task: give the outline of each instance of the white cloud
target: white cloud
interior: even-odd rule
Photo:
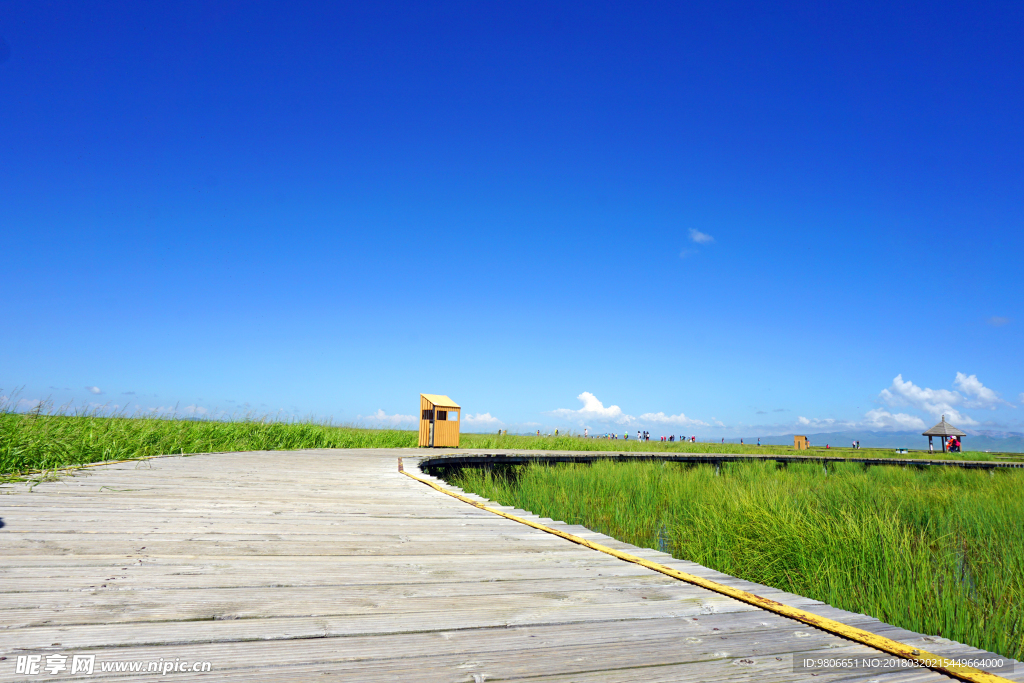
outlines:
[[[1005,317],[999,316],[993,316],[987,319],[987,321],[989,324],[995,327],[1000,327],[1005,325],[1009,323],[1010,319]]]
[[[840,429],[852,426],[853,423],[837,420],[833,418],[809,418],[802,416],[797,416],[797,424],[803,427],[807,427],[829,429]]]
[[[687,417],[682,413],[675,415],[667,415],[663,412],[657,413],[646,413],[639,416],[636,420],[641,423],[649,423],[684,426],[709,426],[707,422]]]
[[[995,409],[1001,405],[1012,405],[999,397],[997,393],[986,387],[978,380],[976,375],[967,376],[963,373],[957,372],[954,384],[965,394],[969,397],[965,403],[966,407]]]
[[[705,244],[713,242],[714,238],[710,235],[695,229],[691,228],[689,232],[690,239],[694,242],[700,244]]]
[[[386,424],[394,426],[403,423],[409,423],[416,422],[417,418],[412,415],[405,415],[399,414],[387,415],[383,409],[379,409],[375,413],[365,416],[360,415],[356,417],[361,420],[365,420],[370,422]]]
[[[576,397],[584,404],[580,410],[562,409],[557,409],[549,413],[557,417],[582,421],[588,420],[609,421],[627,424],[634,418],[623,413],[619,406],[615,405],[606,407],[591,392],[584,392]]]
[[[901,430],[924,429],[928,426],[921,418],[904,413],[891,413],[881,408],[871,410],[865,414],[863,424],[866,427],[877,429],[888,429]]]
[[[960,407],[974,408],[995,409],[1002,405],[1011,406],[1008,402],[1000,398],[997,393],[982,384],[976,375],[967,375],[957,371],[953,384],[961,391],[941,389],[923,388],[903,379],[901,374],[894,378],[892,385],[880,393],[879,398],[889,406],[909,406],[928,413],[931,418],[937,420],[944,414],[950,423],[974,426],[981,424],[962,412]]]
[[[25,410],[31,410],[36,408],[41,405],[42,401],[38,399],[19,399],[17,402],[17,408]]]
[[[696,419],[687,417],[684,413],[673,415],[662,412],[642,414],[638,417],[624,413],[620,407],[616,405],[605,406],[596,396],[589,392],[583,392],[577,398],[583,403],[583,407],[577,410],[567,409],[558,409],[548,413],[556,417],[575,421],[582,425],[592,422],[599,423],[614,423],[624,425],[660,424],[686,426],[710,426],[706,422]]]
[[[95,386],[86,386],[85,389],[91,393],[96,394],[101,394],[102,392],[100,388]]]
[[[206,415],[208,411],[205,407],[194,405],[189,405],[184,408],[183,412],[189,415],[196,416]]]
[[[890,387],[880,392],[880,398],[887,404],[891,406],[907,405],[923,411],[936,418],[943,414],[949,416],[950,421],[968,424],[977,424],[974,420],[960,413],[955,407],[963,402],[963,397],[959,392],[942,389],[922,388],[909,381],[904,381],[900,373],[894,379]]]
[[[470,426],[475,426],[498,425],[503,424],[501,420],[493,416],[489,413],[467,414],[462,417],[462,422],[463,422]]]

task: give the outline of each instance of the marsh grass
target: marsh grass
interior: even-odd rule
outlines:
[[[819,464],[800,464],[778,469],[775,463],[752,462],[724,464],[719,475],[709,466],[688,467],[673,463],[627,463],[599,462],[592,465],[521,466],[510,477],[466,468],[450,480],[453,484],[501,503],[596,530],[635,545],[662,550],[737,577],[814,598],[918,632],[942,636],[1018,659],[1024,654],[1024,504],[1020,493],[1024,472],[1009,470],[987,472],[949,468],[864,467],[855,463],[831,465],[827,474]]]
[[[123,460],[167,454],[321,448],[387,448],[416,446],[417,434],[409,431],[360,429],[315,422],[285,422],[250,417],[232,421],[114,416],[44,414],[38,412],[28,413],[0,412],[0,474],[15,475],[36,470],[52,470],[107,460]]]
[[[281,421],[269,416],[245,416],[232,420],[195,419],[172,416],[154,417],[122,414],[102,414],[98,411],[73,413],[44,403],[29,412],[16,412],[11,401],[0,402],[0,475],[16,475],[33,470],[50,470],[102,461],[138,458],[167,454],[320,448],[379,448],[416,447],[418,433],[412,430],[356,428],[312,419],[301,421]],[[758,446],[701,442],[695,443],[584,438],[569,433],[556,436],[508,435],[462,433],[461,446],[466,449],[541,450],[597,452],[631,452],[793,454],[793,449],[785,446]],[[869,457],[892,457],[893,451],[886,449],[838,449],[805,451],[800,454]],[[955,455],[974,459],[992,459],[991,454],[968,453]],[[919,452],[908,457],[928,456]]]

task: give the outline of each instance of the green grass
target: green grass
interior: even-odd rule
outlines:
[[[0,474],[18,474],[33,470],[49,470],[100,461],[139,458],[165,454],[318,448],[387,448],[416,446],[417,434],[409,431],[357,429],[310,422],[290,423],[254,419],[227,421],[59,415],[20,414],[0,412]]]
[[[782,468],[763,462],[725,464],[717,476],[711,466],[688,467],[673,463],[598,463],[592,465],[522,466],[506,471],[511,477],[466,468],[451,478],[453,484],[501,503],[588,527],[634,545],[659,549],[728,574],[806,596],[918,632],[939,635],[1020,660],[1024,652],[1024,498],[1020,495],[1024,472],[1008,470],[990,472],[944,468],[865,467],[850,462],[830,466],[828,474],[817,464],[800,464]]]
[[[234,421],[116,416],[110,417],[95,413],[73,414],[54,412],[45,406],[31,413],[15,413],[8,404],[0,404],[0,474],[16,474],[34,470],[49,470],[107,460],[132,459],[164,454],[315,448],[371,448],[416,447],[417,432],[409,430],[380,430],[338,426],[317,421],[283,422],[265,418],[248,418]],[[507,435],[463,433],[460,446],[469,449],[551,450],[603,452],[624,452],[794,454],[792,447],[705,443],[588,439],[570,434],[556,436]],[[892,457],[891,449],[856,450],[835,448],[799,452],[809,455]],[[965,453],[947,457],[993,459],[991,454]],[[927,457],[928,453],[913,453],[905,457]]]

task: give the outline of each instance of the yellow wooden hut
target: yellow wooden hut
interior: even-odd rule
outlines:
[[[797,450],[804,450],[808,449],[810,445],[809,441],[807,437],[803,435],[794,435],[794,448]]]
[[[418,442],[420,447],[458,447],[460,435],[460,419],[461,407],[446,395],[421,394],[421,416]]]

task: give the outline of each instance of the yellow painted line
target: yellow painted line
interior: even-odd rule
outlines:
[[[672,568],[514,515],[509,514],[444,488],[428,480],[405,471],[402,458],[398,458],[398,467],[400,472],[441,492],[480,509],[557,536],[583,546],[647,568],[671,577],[715,592],[774,613],[790,618],[845,638],[914,662],[923,667],[972,683],[1010,683],[1009,679],[972,667],[957,664],[954,660],[848,625],[735,588]]]

